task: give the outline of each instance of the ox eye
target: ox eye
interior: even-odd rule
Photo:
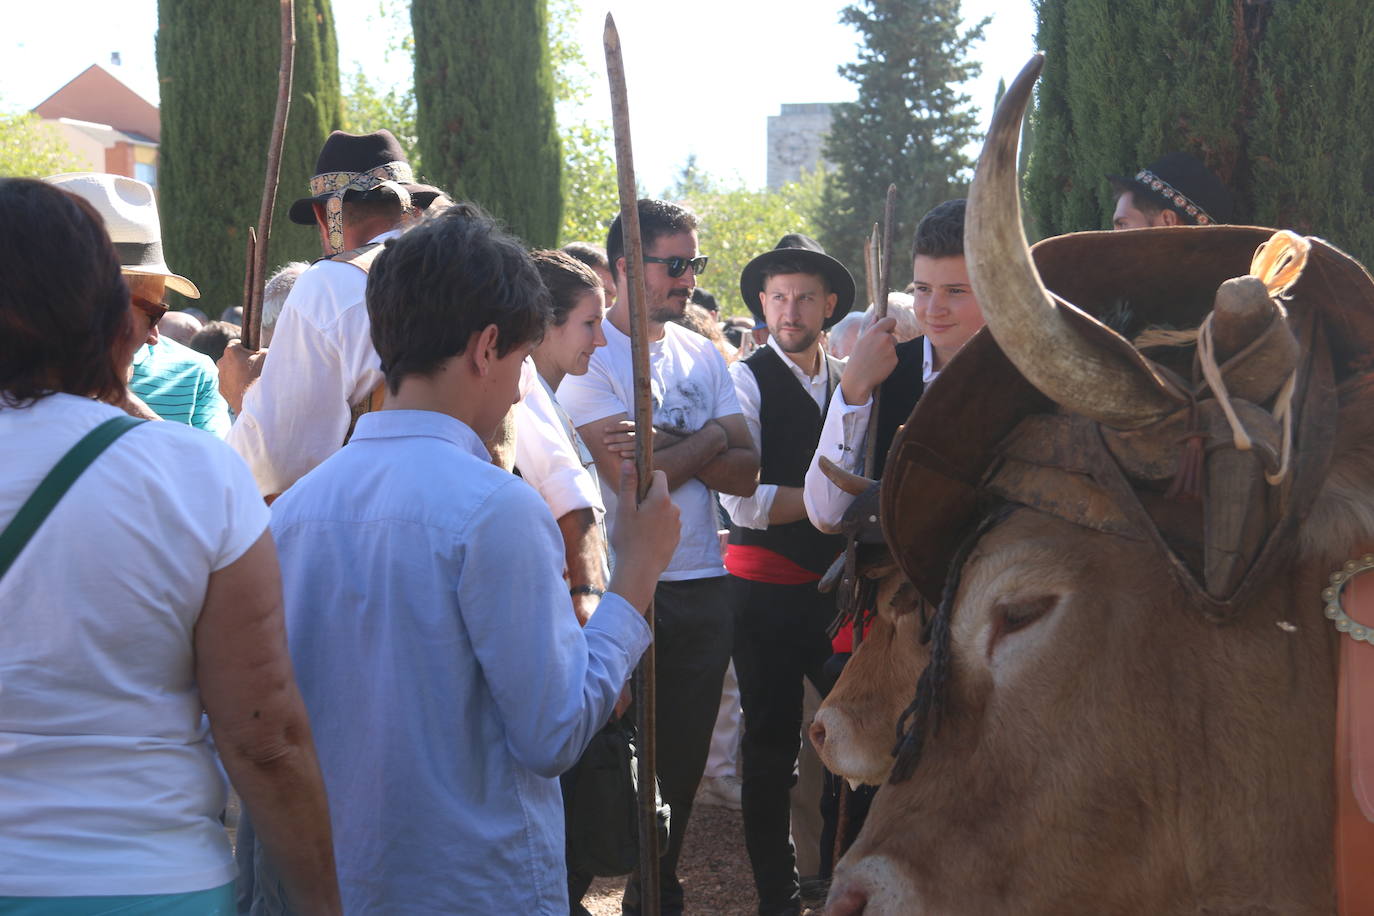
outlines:
[[[997,643],[1004,637],[1029,627],[1045,617],[1057,604],[1058,598],[1054,595],[1045,595],[1030,599],[998,604],[995,609],[994,629],[988,648],[989,655]]]

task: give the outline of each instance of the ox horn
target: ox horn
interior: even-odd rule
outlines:
[[[846,493],[855,497],[864,495],[877,482],[870,479],[843,469],[825,456],[820,456],[819,461],[819,466],[825,476],[841,490]]]
[[[1017,174],[1017,148],[1023,116],[1044,61],[1043,54],[1035,54],[1008,89],[994,114],[969,194],[965,234],[965,249],[968,271],[989,330],[1005,354],[1032,385],[1063,408],[1118,429],[1133,429],[1153,423],[1177,409],[1179,403],[1138,365],[1130,365],[1122,355],[1093,345],[1078,329],[1070,325],[1063,308],[1045,288],[1032,259],[1022,227]]]

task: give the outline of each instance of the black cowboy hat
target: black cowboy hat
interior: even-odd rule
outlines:
[[[1230,223],[1233,213],[1233,198],[1229,189],[1196,157],[1183,151],[1165,155],[1139,171],[1131,178],[1110,174],[1106,176],[1118,194],[1129,191],[1139,198],[1144,197],[1178,213],[1186,223],[1201,225]]]
[[[366,172],[377,167],[397,162],[408,163],[406,156],[395,136],[388,130],[382,129],[369,134],[357,135],[335,130],[327,139],[316,162],[315,176],[338,172]],[[290,206],[289,217],[292,222],[303,225],[315,225],[313,204],[326,202],[330,194],[320,195],[298,199]],[[410,192],[413,206],[423,209],[444,192],[430,185],[399,182]],[[344,196],[347,201],[373,192],[350,191]]]
[[[855,285],[852,275],[839,261],[827,254],[818,242],[802,234],[794,233],[784,236],[775,248],[752,259],[743,269],[740,279],[740,294],[751,313],[760,321],[764,320],[758,294],[763,290],[765,269],[772,263],[781,260],[799,264],[806,268],[806,272],[824,277],[829,288],[838,297],[834,311],[822,327],[829,329],[852,308],[855,292]]]

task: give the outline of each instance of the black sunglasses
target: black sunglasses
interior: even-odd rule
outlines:
[[[157,324],[170,308],[166,302],[156,302],[133,294],[131,297],[133,305],[145,314],[151,319],[152,324]]]
[[[679,257],[664,258],[648,256],[644,256],[643,260],[648,263],[659,263],[667,265],[667,273],[670,278],[680,278],[690,266],[696,275],[704,274],[709,258],[704,256],[700,256],[690,259]]]

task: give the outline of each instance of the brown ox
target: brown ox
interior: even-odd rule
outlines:
[[[867,780],[888,770],[874,755],[893,738],[917,672],[921,685],[903,724],[902,750],[858,840],[837,868],[828,910],[831,916],[903,914],[1325,914],[1333,912],[1333,754],[1338,636],[1320,613],[1327,574],[1374,547],[1374,287],[1359,266],[1319,243],[1278,333],[1302,348],[1276,358],[1274,384],[1220,357],[1241,426],[1256,432],[1252,449],[1238,449],[1214,426],[1219,401],[1181,368],[1176,353],[1143,356],[1119,336],[1045,292],[1026,249],[1015,202],[1015,140],[1039,61],[1013,84],[995,117],[970,198],[966,253],[990,330],[967,346],[926,394],[888,459],[882,521],[894,555],[919,591],[934,602],[949,588],[924,649],[909,614],[885,613],[827,704],[859,701],[858,677],[884,679],[899,696],[849,714],[875,743],[851,755],[839,744],[853,739],[827,724],[822,756],[844,774]],[[1145,308],[1167,311],[1172,273],[1208,275],[1208,257],[1225,261],[1211,287],[1248,269],[1234,257],[1268,232],[1222,228],[1150,230],[1082,242],[1100,254],[1161,243],[1171,252],[1131,282],[1162,284],[1152,292],[1122,288]],[[1295,371],[1292,464],[1281,474],[1282,435],[1266,424],[1290,370]],[[1219,357],[1235,327],[1222,292],[1213,313]],[[1194,327],[1208,310],[1191,301],[1157,323]],[[1240,339],[1233,352],[1251,355],[1268,330]],[[1189,440],[1199,443],[1188,482]]]
[[[838,680],[818,710],[808,735],[827,769],[854,782],[880,786],[886,780],[893,761],[892,751],[897,739],[897,722],[908,703],[917,678],[929,660],[928,644],[922,641],[923,619],[920,599],[904,573],[889,566],[867,574],[879,581],[874,614],[869,629]]]

